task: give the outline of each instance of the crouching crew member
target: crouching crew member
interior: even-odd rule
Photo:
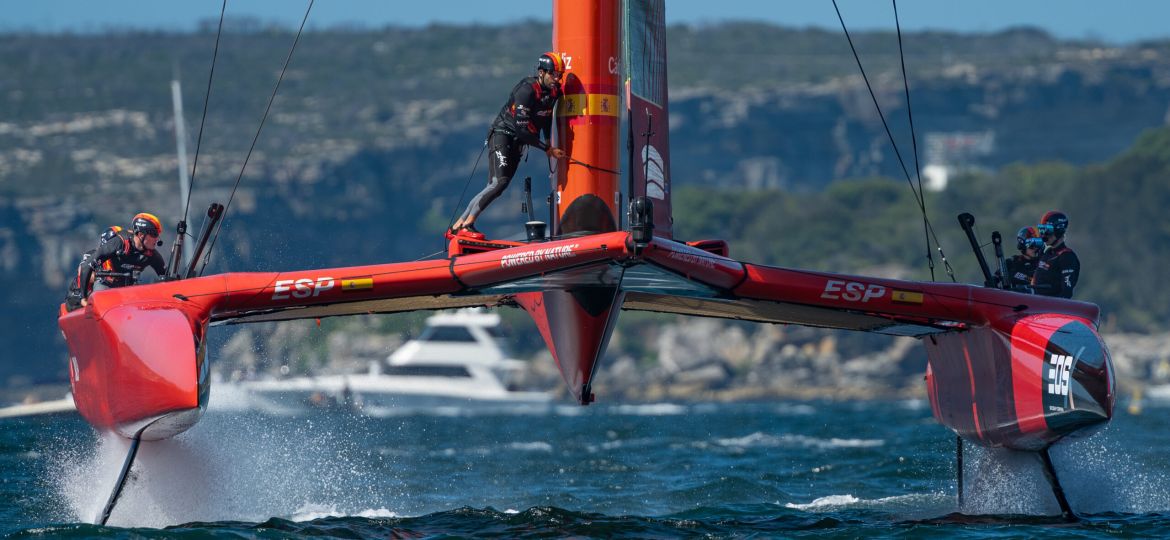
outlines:
[[[167,276],[166,264],[162,255],[155,248],[163,243],[158,239],[163,231],[160,220],[150,213],[139,213],[133,217],[129,231],[116,226],[108,229],[102,234],[97,248],[84,253],[75,278],[71,284],[66,297],[67,309],[72,310],[86,305],[89,294],[94,291],[137,284],[140,271],[150,266],[159,277]]]
[[[504,192],[516,171],[526,145],[542,149],[550,158],[559,159],[566,157],[565,151],[549,145],[554,105],[561,95],[560,80],[565,69],[564,61],[560,55],[554,52],[547,52],[539,57],[536,67],[536,77],[525,77],[513,88],[509,98],[491,125],[488,142],[489,146],[488,185],[472,199],[464,213],[453,225],[447,236],[458,234],[474,238],[484,237],[474,226],[474,222],[487,206]]]
[[[1036,227],[1030,227],[1020,228],[1017,234],[1017,248],[1019,253],[1009,258],[1005,263],[1008,274],[1006,288],[1020,292],[1033,292],[1031,284],[1040,255],[1044,250],[1045,244]]]

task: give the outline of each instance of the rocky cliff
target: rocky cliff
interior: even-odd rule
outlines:
[[[56,309],[81,252],[91,247],[101,229],[144,209],[156,212],[169,226],[182,215],[177,187],[169,81],[181,67],[190,151],[199,148],[190,221],[194,231],[208,201],[226,201],[240,178],[223,232],[208,265],[210,271],[317,267],[413,259],[441,249],[440,235],[450,216],[482,183],[483,165],[472,175],[487,124],[513,80],[529,72],[529,58],[548,44],[547,25],[527,23],[508,27],[440,27],[353,32],[318,32],[305,36],[246,171],[241,165],[292,34],[269,30],[225,36],[202,138],[198,131],[213,35],[152,33],[97,36],[0,36],[0,67],[19,76],[0,79],[0,211],[0,274],[8,284],[0,316],[0,386],[64,379],[63,346],[54,325]],[[671,29],[671,135],[676,185],[749,189],[817,190],[838,178],[902,174],[840,35],[756,25]],[[1080,165],[1106,159],[1130,144],[1141,130],[1166,124],[1170,85],[1165,43],[1120,48],[1056,41],[1038,32],[1022,30],[986,36],[920,34],[907,37],[916,133],[993,133],[993,145],[964,158],[964,165],[992,169],[1008,163],[1054,160]],[[798,381],[801,388],[864,389],[875,378],[898,389],[916,370],[899,367],[875,375],[872,366],[904,362],[906,346],[894,341],[841,355],[832,336],[804,337],[798,329],[729,327],[727,347],[690,358],[675,351],[709,321],[695,321],[662,330],[661,361],[651,366],[615,342],[612,369],[663,396],[683,386],[737,392],[737,374],[756,373],[751,392],[766,393],[775,380]],[[902,89],[888,33],[860,36],[862,50],[871,50],[878,97],[907,158],[910,145]],[[486,215],[486,229],[519,232],[519,190],[513,189]],[[545,177],[544,164],[532,159],[517,176]],[[739,41],[750,38],[762,55],[735,55]]]

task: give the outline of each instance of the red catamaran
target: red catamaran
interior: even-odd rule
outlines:
[[[1094,304],[971,285],[895,280],[764,266],[733,259],[722,240],[676,240],[672,231],[664,6],[663,0],[555,0],[552,50],[562,53],[566,66],[565,94],[557,113],[556,143],[572,157],[560,163],[551,190],[550,235],[533,226],[528,242],[452,238],[446,259],[285,272],[229,273],[95,292],[86,308],[60,314],[59,324],[69,348],[71,383],[79,412],[96,428],[114,431],[134,441],[121,478],[101,521],[108,517],[140,440],[166,439],[194,426],[208,402],[209,382],[205,348],[209,325],[479,306],[519,306],[533,317],[574,397],[582,404],[593,402],[596,369],[621,310],[637,310],[853,330],[920,338],[927,350],[926,386],[936,419],[966,440],[982,445],[1040,452],[1062,509],[1070,515],[1046,449],[1065,437],[1090,434],[1111,419],[1116,386],[1108,352],[1097,332],[1099,309]],[[619,134],[624,116],[629,135],[628,208],[620,188]]]

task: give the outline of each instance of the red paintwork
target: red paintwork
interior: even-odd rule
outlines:
[[[615,287],[597,287],[588,289],[578,289],[574,291],[554,290],[516,294],[515,299],[532,317],[551,352],[565,382],[579,404],[586,405],[595,400],[592,391],[592,377],[603,354],[616,322],[622,295]],[[605,307],[592,314],[582,305],[582,301]]]
[[[200,401],[200,359],[196,348],[202,339],[207,319],[200,311],[173,298],[121,303],[125,296],[116,290],[94,296],[89,307],[62,316],[58,321],[71,351],[70,374],[74,398],[79,411],[90,423],[100,428],[113,429],[128,437],[165,415],[199,409],[206,404]],[[148,431],[144,435],[145,439],[163,438],[178,433]],[[192,424],[199,418],[197,414],[189,417]]]
[[[200,359],[194,344],[201,342],[209,321],[256,311],[372,299],[446,294],[462,289],[453,277],[450,261],[444,260],[276,273],[232,273],[173,282],[121,288],[93,293],[86,308],[61,315],[58,321],[71,354],[71,384],[79,412],[95,427],[112,430],[131,438],[142,428],[169,415],[185,419],[177,423],[173,418],[158,422],[160,432],[146,431],[144,438],[162,438],[184,431],[198,419],[198,414],[185,414],[205,406],[201,393]]]
[[[680,274],[688,279],[692,279],[722,289],[732,289],[746,278],[745,265],[737,261],[691,246],[659,237],[655,237],[647,246],[644,252],[646,259]]]
[[[201,408],[200,366],[195,344],[202,341],[208,322],[274,310],[354,301],[474,293],[481,288],[580,269],[586,273],[536,292],[514,294],[514,300],[532,314],[574,395],[583,403],[591,400],[592,377],[614,326],[623,293],[613,285],[592,281],[609,267],[651,265],[710,287],[726,300],[766,301],[826,308],[952,331],[924,338],[930,358],[927,374],[931,403],[940,421],[969,439],[989,445],[1031,449],[1108,419],[1114,404],[1113,380],[1107,352],[1095,334],[1098,308],[1088,303],[1020,294],[962,284],[927,283],[795,270],[743,263],[678,242],[656,237],[638,249],[627,232],[615,232],[527,244],[487,242],[480,246],[511,246],[439,260],[276,273],[235,273],[93,293],[89,307],[60,316],[59,323],[76,363],[72,388],[80,411],[93,425],[131,436],[148,423],[171,415],[152,436],[165,438],[191,426],[199,415],[172,416]],[[1069,410],[1088,404],[1092,410],[1053,415],[1041,397],[1047,380],[1044,348],[1075,337],[1065,348],[1083,350],[1090,364],[1076,365],[1074,387],[1090,396],[1054,405]],[[894,298],[896,290],[915,294]]]
[[[620,170],[619,156],[618,116],[621,108],[618,62],[620,58],[620,0],[556,0],[553,4],[553,50],[562,53],[567,66],[562,83],[564,96],[557,109],[557,146],[565,150],[576,163],[561,159],[557,165],[556,186],[556,222],[551,227],[556,235],[578,232],[608,232],[617,229],[619,210],[616,204],[621,176],[601,169]],[[585,167],[579,163],[588,164],[596,168]]]
[[[761,319],[811,323],[799,317],[812,313],[825,325],[850,321],[854,328],[899,327],[918,332],[939,332],[923,336],[929,359],[926,376],[932,409],[940,422],[978,444],[1032,450],[1042,448],[1067,435],[1087,433],[1110,418],[1116,397],[1109,355],[1096,331],[1100,310],[1093,304],[958,284],[916,282],[762,266],[729,259],[725,242],[705,241],[689,245],[658,236],[636,246],[630,233],[618,231],[618,175],[561,161],[556,181],[557,233],[595,233],[533,244],[455,237],[449,243],[449,259],[278,273],[234,273],[95,293],[88,308],[59,316],[59,323],[70,349],[72,384],[79,411],[94,426],[129,436],[166,437],[189,428],[197,420],[206,400],[206,371],[200,348],[209,322],[277,311],[297,316],[290,308],[371,300],[467,294],[506,294],[507,285],[522,281],[537,292],[512,292],[512,299],[532,315],[572,392],[582,404],[592,401],[593,376],[614,327],[625,294],[615,276],[634,266],[650,265],[672,280],[672,274],[706,286],[671,290],[710,295],[719,302],[796,307],[769,317],[765,308]],[[558,144],[577,160],[603,169],[618,170],[618,124],[606,100],[618,93],[619,0],[554,1],[554,48],[568,60],[564,99],[558,111]],[[648,293],[640,298],[645,310],[663,306],[663,301]],[[675,311],[722,315],[710,303],[704,311]]]
[[[1108,365],[1108,353],[1087,320],[1058,314],[1020,314],[1007,333],[998,327],[980,327],[925,339],[928,355],[927,389],[936,418],[966,439],[989,446],[1028,450],[1039,450],[1066,436],[1088,434],[1111,418],[1116,396],[1112,369],[1097,370],[1091,361],[1101,358]],[[1077,333],[1081,334],[1075,344],[1085,345],[1079,356],[1089,361],[1078,361],[1073,367],[1064,396],[1056,395],[1047,387],[1055,382],[1053,366],[1046,364],[1046,348],[1058,347]]]
[[[1019,423],[1020,430],[1025,433],[1041,433],[1048,427],[1044,415],[1042,396],[1044,376],[1045,347],[1054,332],[1067,322],[1067,318],[1044,315],[1039,315],[1032,318],[1031,324],[1020,324],[1010,335],[1010,352],[1013,369],[1012,388],[1014,399],[1014,413]],[[1055,317],[1056,321],[1049,321]]]
[[[460,282],[469,286],[478,287],[514,279],[518,271],[537,274],[596,262],[620,260],[627,256],[626,241],[628,234],[624,232],[612,232],[547,242],[525,244],[521,247],[462,256],[456,259],[454,270]]]
[[[737,296],[764,299],[901,317],[909,321],[927,322],[933,320],[956,321],[977,325],[985,325],[1003,321],[1014,316],[1016,306],[1026,305],[1029,312],[1045,312],[1062,313],[1085,319],[1095,325],[1099,316],[1099,308],[1093,303],[1023,294],[962,284],[907,281],[769,267],[745,263],[747,278],[732,290]],[[893,296],[898,291],[922,294],[921,302],[898,301]]]

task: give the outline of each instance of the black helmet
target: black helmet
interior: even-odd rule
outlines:
[[[1067,230],[1069,221],[1066,215],[1062,212],[1053,210],[1044,214],[1037,228],[1041,235],[1045,237],[1052,235],[1058,238],[1063,237]]]
[[[1031,248],[1043,250],[1044,243],[1037,228],[1029,226],[1019,229],[1017,236],[1017,249],[1023,254],[1027,248]]]
[[[543,54],[538,58],[536,69],[552,73],[560,73],[565,71],[565,66],[563,58],[559,54],[550,51]]]

